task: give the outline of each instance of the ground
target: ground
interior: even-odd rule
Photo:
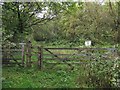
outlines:
[[[87,60],[83,62],[88,62],[85,64],[73,64],[74,69],[71,69],[71,67],[65,64],[59,64],[55,65],[51,64],[44,64],[42,70],[38,69],[37,64],[38,63],[34,63],[31,68],[24,67],[20,67],[16,65],[17,66],[11,67],[3,67],[2,78],[3,81],[2,82],[3,88],[79,88],[84,87],[82,88],[93,87],[116,87],[116,82],[114,85],[112,81],[114,78],[115,80],[117,76],[114,75],[118,75],[119,70],[119,66],[116,66],[119,64],[118,60],[110,59],[112,60],[99,60],[99,55],[98,58],[95,60],[87,61]],[[38,59],[34,56],[31,58],[35,60]],[[68,53],[68,51],[62,51],[62,53]],[[60,46],[58,45],[58,47],[62,47]],[[97,53],[94,54],[98,55]],[[55,52],[58,53],[58,52],[59,51]],[[47,44],[46,46],[48,47]],[[55,45],[54,47],[56,47]],[[59,53],[61,53],[60,51]],[[70,51],[69,53],[71,53]]]

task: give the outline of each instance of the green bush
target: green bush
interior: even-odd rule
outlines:
[[[95,87],[119,87],[117,85],[119,84],[116,82],[118,78],[119,75],[117,74],[120,72],[119,68],[120,68],[119,66],[120,62],[117,62],[120,60],[98,60],[94,62],[93,62],[89,65],[90,69],[88,71],[89,75],[88,73],[88,81],[87,81],[90,86],[91,84]]]

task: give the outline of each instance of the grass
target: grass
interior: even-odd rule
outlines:
[[[32,68],[24,68],[14,67],[10,67],[9,70],[6,66],[6,68],[3,68],[3,76],[5,79],[2,84],[3,84],[3,88],[45,88],[43,87],[52,88],[65,88],[69,87],[67,88],[83,87],[83,86],[78,84],[77,81],[77,79],[80,74],[79,72],[78,74],[78,70],[65,70],[65,66],[61,67],[57,68],[56,66],[57,70],[55,68],[51,70],[43,70],[41,71],[35,68],[36,67]]]
[[[89,76],[89,73],[92,73],[90,69],[92,68],[90,67],[89,66],[89,65],[91,61],[87,61],[87,62],[89,64],[85,64],[73,65],[74,67],[73,71],[68,65],[64,64],[52,65],[54,64],[44,64],[43,69],[41,70],[38,69],[36,64],[32,64],[34,65],[30,68],[21,68],[17,66],[15,67],[3,67],[3,71],[2,76],[4,78],[2,84],[4,89],[5,88],[76,88],[83,87],[85,88],[90,87],[94,87],[94,84],[93,86],[91,81],[91,83],[87,83],[90,81],[89,78],[92,77],[92,76]],[[64,54],[72,54],[74,51],[74,53],[78,53],[80,52],[69,50],[63,50],[59,51],[52,51],[53,53]],[[52,45],[52,43],[50,44],[46,44],[45,47],[68,47],[64,45]],[[37,56],[33,55],[35,56],[32,56],[32,61],[36,62],[37,60]],[[103,63],[99,65],[96,67],[93,65],[92,67],[96,69],[97,69],[98,66],[101,66],[101,68],[103,67],[102,64],[106,65],[104,63],[103,61]],[[102,78],[103,78],[102,75],[105,76],[104,73],[104,72],[100,75],[96,72],[97,73],[96,75],[98,75]],[[94,52],[96,55],[100,53],[98,52]],[[52,56],[47,56],[45,57],[49,58]],[[44,54],[49,54],[46,52],[44,52]],[[95,64],[96,64],[94,59],[94,62],[91,62]],[[50,62],[51,62],[51,60],[47,60]],[[97,77],[93,74],[94,77]],[[105,81],[104,79],[101,81]],[[36,48],[35,52],[37,50]],[[86,61],[82,61],[85,62],[86,62]],[[103,53],[102,51],[101,53]],[[17,55],[16,57],[18,57]],[[73,58],[75,58],[74,56]],[[105,66],[104,68],[106,68]]]
[[[30,68],[24,67],[17,67],[19,66],[13,67],[3,67],[3,71],[2,76],[4,78],[2,84],[3,88],[87,88],[96,87],[97,84],[98,83],[102,83],[105,87],[107,81],[104,80],[104,77],[106,77],[110,75],[112,73],[106,74],[109,72],[110,66],[106,66],[107,64],[105,65],[103,61],[103,63],[99,63],[95,65],[96,61],[90,63],[90,61],[85,64],[73,65],[74,67],[73,71],[68,65],[64,64],[53,65],[55,66],[47,64],[43,67],[41,71],[39,68],[38,70],[37,65],[34,65]],[[111,61],[107,62],[110,65]],[[90,81],[90,78],[92,78],[92,81]],[[95,70],[92,71],[93,67]],[[96,85],[93,85],[91,84],[93,83]],[[97,86],[97,87],[101,87],[102,86]],[[90,66],[91,64],[92,66],[92,67]],[[99,66],[101,67],[98,67]],[[98,76],[100,77],[97,77]]]

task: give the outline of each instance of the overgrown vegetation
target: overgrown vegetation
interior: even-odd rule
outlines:
[[[52,64],[50,66],[49,64],[45,65],[42,71],[38,70],[35,63],[32,68],[21,68],[17,66],[15,67],[3,67],[3,73],[2,82],[3,88],[41,88],[45,87],[50,88],[74,88],[85,87],[83,88],[92,87],[120,87],[119,83],[120,75],[120,62],[119,58],[120,54],[120,15],[120,2],[103,2],[105,3],[97,2],[42,2],[5,2],[1,4],[2,6],[2,20],[3,22],[2,27],[3,39],[2,37],[3,46],[7,47],[8,43],[15,45],[15,43],[25,42],[29,40],[31,41],[33,46],[40,45],[44,47],[84,47],[84,43],[87,39],[92,41],[92,47],[97,47],[101,48],[102,47],[117,48],[118,51],[117,56],[111,56],[114,54],[109,54],[109,60],[100,57],[99,52],[90,52],[91,55],[95,54],[97,58],[93,58],[90,60],[83,60],[80,62],[86,62],[86,64],[73,65],[75,69],[71,70],[68,65],[61,65],[63,64],[55,65],[51,70]],[[64,53],[68,52],[71,53],[73,52],[67,51],[56,52],[54,53]],[[37,57],[33,55],[32,59],[37,62]]]
[[[6,68],[3,68],[3,88],[44,88],[42,87],[49,88],[78,88],[82,87],[85,88],[90,87],[88,88],[95,87],[104,87],[108,88],[113,87],[118,87],[118,84],[116,80],[118,79],[119,71],[119,65],[118,67],[119,62],[111,61],[92,61],[92,62],[85,65],[84,64],[80,64],[76,66],[75,64],[74,68],[75,66],[74,70],[70,70],[70,69],[68,66],[64,65],[57,65],[53,67],[55,68],[51,68],[51,65],[46,65],[46,68],[45,68],[41,71],[36,68],[35,66],[31,68],[27,68],[11,67],[8,70],[7,66]]]

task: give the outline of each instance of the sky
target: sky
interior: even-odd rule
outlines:
[[[37,13],[36,16],[39,18],[43,18],[44,16],[45,13],[46,15],[48,8],[49,7],[45,7],[46,10],[42,11],[41,13]],[[104,1],[106,0],[97,0],[101,5],[104,5],[106,3]],[[96,0],[81,0],[84,1],[91,2],[95,2]],[[81,1],[79,0],[73,0],[77,2],[77,1]],[[61,0],[61,1],[62,1],[63,0]]]

